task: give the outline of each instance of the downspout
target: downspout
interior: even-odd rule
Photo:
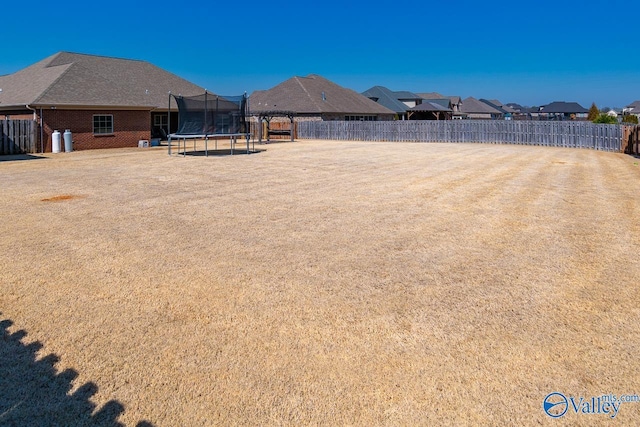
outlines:
[[[43,119],[42,117],[43,111],[41,106],[40,111],[40,137],[41,153],[44,153],[43,138],[44,138],[43,133]],[[32,108],[27,104],[24,106],[29,110],[33,111],[33,115],[34,121],[37,121],[37,113],[36,109]]]

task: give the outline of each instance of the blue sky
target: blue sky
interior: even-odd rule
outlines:
[[[640,99],[640,44],[634,28],[640,15],[640,3],[634,0],[494,2],[459,0],[455,2],[418,1],[414,2],[341,1],[331,0],[308,3],[277,0],[232,2],[192,0],[186,2],[114,0],[104,3],[36,0],[28,3],[29,11],[25,14],[25,4],[10,1],[2,7],[2,30],[3,46],[0,56],[0,75],[14,72],[59,51],[66,51],[145,60],[220,94],[228,95],[270,88],[295,75],[319,74],[340,85],[361,92],[375,85],[385,86],[391,89],[495,99],[532,106],[559,100],[578,102],[587,108],[594,102],[600,107],[621,107]]]

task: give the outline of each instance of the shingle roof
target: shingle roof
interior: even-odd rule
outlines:
[[[373,100],[379,104],[397,113],[403,114],[410,108],[399,99],[419,99],[418,96],[409,92],[394,92],[385,87],[379,86],[375,86],[361,93],[366,97]],[[397,95],[405,96],[401,98]]]
[[[540,113],[556,113],[561,114],[584,113],[588,113],[588,109],[581,106],[575,102],[566,102],[556,101],[544,106],[540,107]]]
[[[428,102],[437,104],[448,109],[450,108],[451,104],[451,100],[448,98],[444,98],[436,99],[438,98],[434,99],[425,99],[424,98],[423,103]]]
[[[502,114],[500,111],[481,101],[472,97],[468,97],[462,101],[462,105],[461,110],[463,113],[474,114]]]
[[[505,105],[507,106],[516,112],[524,112],[522,111],[526,108],[521,105],[516,103],[509,103]]]
[[[634,102],[626,106],[625,109],[631,109],[636,112],[640,111],[640,100],[636,101],[634,101]]]
[[[506,114],[513,114],[517,112],[512,108],[508,106],[503,104],[498,100],[492,100],[480,99],[480,101],[485,103],[494,108],[500,111],[501,113]]]
[[[0,107],[29,105],[34,107],[39,105],[78,106],[160,107],[166,109],[168,102],[168,92],[192,95],[203,93],[204,89],[145,61],[134,60],[64,52],[60,52],[13,74],[0,77]]]
[[[393,91],[393,93],[397,99],[402,100],[417,100],[421,99],[421,97],[414,93],[407,91]]]
[[[417,93],[421,98],[426,99],[441,99],[448,98],[436,92],[431,92],[429,93]]]
[[[444,96],[438,93],[434,92],[429,92],[431,93],[420,93],[416,94],[418,95],[423,99],[431,100],[436,99],[449,99],[452,104],[458,104],[462,101],[460,96]]]
[[[451,112],[453,111],[449,108],[445,107],[436,102],[424,101],[423,103],[411,108],[411,111],[420,111],[441,112]]]
[[[251,111],[256,113],[261,111],[280,110],[292,111],[298,114],[321,114],[325,113],[346,114],[378,114],[393,115],[395,112],[354,91],[340,86],[318,75],[311,74],[305,77],[293,77],[268,90],[256,91],[251,94],[250,101]]]

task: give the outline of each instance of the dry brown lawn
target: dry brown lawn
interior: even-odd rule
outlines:
[[[0,384],[0,424],[52,419],[89,424],[102,416],[126,425],[185,426],[207,425],[597,425],[609,421],[606,414],[584,415],[571,412],[555,421],[541,410],[544,397],[554,391],[587,398],[604,394],[640,394],[640,160],[626,155],[574,149],[472,144],[411,144],[304,141],[259,146],[266,151],[253,155],[169,157],[164,148],[87,151],[44,156],[42,160],[0,161],[0,320],[4,330],[0,353],[3,373],[25,370]],[[623,403],[614,421],[618,425],[640,425],[640,403]],[[48,363],[53,374],[28,375],[28,371]],[[26,364],[30,351],[37,361]]]

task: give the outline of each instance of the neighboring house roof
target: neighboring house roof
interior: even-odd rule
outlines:
[[[505,105],[512,109],[517,113],[523,114],[536,113],[539,111],[539,107],[528,107],[515,103],[509,103]]]
[[[480,99],[480,101],[500,111],[501,113],[506,114],[512,114],[516,113],[516,110],[508,106],[501,103],[500,101],[496,100],[492,100]]]
[[[556,101],[539,108],[541,113],[562,114],[571,114],[588,113],[589,110],[581,106],[575,102],[566,102]]]
[[[450,109],[451,107],[451,100],[448,98],[444,98],[436,99],[438,98],[434,99],[425,99],[424,98],[423,103],[428,102],[437,104],[445,108]]]
[[[453,111],[449,108],[435,102],[425,101],[423,103],[416,106],[410,109],[412,111],[418,111],[439,112],[451,112]]]
[[[498,115],[503,114],[501,111],[477,99],[472,97],[468,97],[462,101],[461,112],[469,114],[485,114]]]
[[[623,109],[624,112],[627,112],[635,114],[640,114],[640,100],[638,101],[636,101],[630,104]]]
[[[515,103],[506,103],[508,104],[504,104],[513,110],[518,113],[525,112],[526,107],[523,107],[522,105]]]
[[[436,92],[430,92],[428,93],[417,93],[417,95],[418,95],[424,99],[441,99],[448,98]]]
[[[408,91],[396,91],[392,92],[394,93],[398,100],[412,101],[421,100],[422,98],[416,94]]]
[[[13,74],[0,76],[0,108],[12,107],[63,106],[107,107],[167,108],[170,90],[173,94],[194,95],[203,93],[204,89],[188,81],[145,61],[63,52],[59,52]]]
[[[352,90],[340,86],[318,75],[311,74],[305,77],[293,77],[268,90],[256,91],[251,94],[250,101],[250,106],[252,113],[258,113],[262,111],[285,110],[294,112],[298,114],[323,114],[327,113],[342,114],[387,115],[393,115],[395,112]]]
[[[375,86],[361,93],[362,95],[387,108],[399,114],[404,114],[410,108],[401,101],[401,99],[409,100],[420,99],[418,96],[409,92],[394,92],[383,86]],[[401,98],[399,95],[405,96]]]
[[[431,100],[436,99],[449,99],[452,104],[456,104],[456,105],[461,103],[461,97],[459,96],[445,96],[435,92],[432,92],[428,93],[420,93],[416,94],[418,95],[423,99]]]

